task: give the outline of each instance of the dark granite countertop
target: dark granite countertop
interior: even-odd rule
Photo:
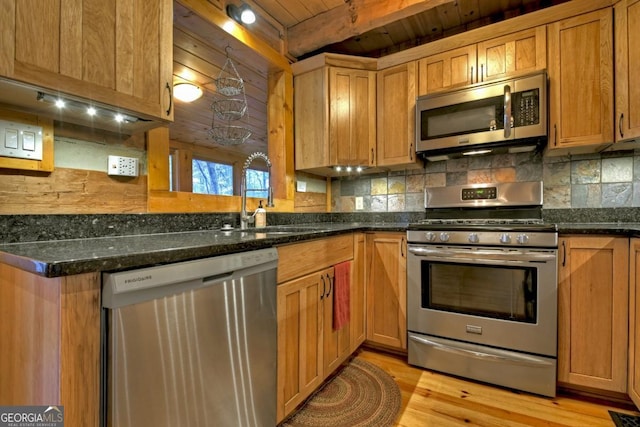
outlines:
[[[406,231],[409,222],[390,222],[383,218],[381,222],[327,222],[293,223],[270,226],[262,230],[251,229],[246,231],[236,230],[223,232],[220,228],[209,230],[175,231],[155,233],[141,233],[118,236],[92,237],[0,243],[0,261],[45,277],[57,277],[91,272],[116,271],[252,250],[355,231]],[[559,234],[609,234],[640,238],[640,222],[635,222],[556,222]]]
[[[559,234],[611,234],[620,235],[628,237],[640,237],[640,223],[631,223],[618,222],[614,223],[558,223],[557,225]]]
[[[330,236],[355,231],[405,231],[408,223],[319,223],[269,227],[262,230],[255,229],[226,231],[220,230],[210,230],[73,239],[0,244],[0,262],[46,277],[57,277],[91,272],[114,271],[182,261],[206,257],[252,250],[311,239]]]

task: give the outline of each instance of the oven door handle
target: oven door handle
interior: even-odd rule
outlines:
[[[553,366],[553,363],[543,359],[541,359],[526,355],[514,354],[505,355],[491,354],[483,352],[459,348],[451,346],[413,335],[409,335],[409,339],[418,343],[433,347],[438,350],[493,362],[506,362],[535,367],[544,367]]]
[[[479,260],[506,260],[526,262],[533,261],[552,261],[556,259],[555,253],[535,252],[524,253],[519,251],[503,252],[480,250],[466,250],[444,249],[440,248],[436,249],[421,247],[416,247],[410,246],[408,252],[417,256],[442,259]]]

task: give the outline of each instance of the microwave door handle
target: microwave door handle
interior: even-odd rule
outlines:
[[[512,110],[511,93],[510,85],[505,85],[504,88],[504,138],[510,138],[511,136]]]

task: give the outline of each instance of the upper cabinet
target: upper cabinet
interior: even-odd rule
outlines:
[[[537,71],[546,68],[546,29],[544,25],[488,40],[475,44],[432,55],[418,60],[418,95],[423,95],[443,90],[480,82],[484,82],[514,75]]]
[[[325,175],[337,174],[333,166],[370,167],[375,165],[376,120],[375,115],[376,87],[375,72],[366,68],[375,68],[375,63],[368,61],[364,63],[353,62],[354,68],[321,64],[320,68],[308,69],[308,65],[314,66],[318,58],[313,58],[307,63],[299,63],[295,69],[294,86],[295,154],[296,169],[311,171]]]
[[[3,36],[0,40],[0,76],[26,83],[57,93],[62,93],[113,106],[153,118],[169,121],[173,119],[172,98],[172,0],[154,0],[133,2],[109,0],[77,0],[62,7],[59,1],[21,0],[6,0],[0,8],[0,24]]]
[[[476,45],[472,45],[437,54],[418,60],[418,95],[423,95],[460,86],[464,86],[474,82],[477,59]]]
[[[478,75],[476,81],[483,82],[497,79],[517,74],[523,74],[545,69],[547,64],[546,57],[546,26],[537,27],[478,43],[477,48]]]
[[[419,161],[416,155],[415,142],[416,65],[415,61],[378,71],[377,78],[377,158],[376,162],[377,166],[392,167],[396,166],[409,167],[418,165]]]
[[[548,25],[548,47],[550,91],[550,109],[548,153],[553,155],[574,154],[599,151],[603,149],[613,141],[614,88],[613,75],[613,18],[611,8],[597,11],[562,20]]]
[[[616,120],[614,124],[616,141],[624,141],[640,137],[640,72],[640,32],[638,28],[640,24],[640,0],[624,0],[617,3],[614,8],[615,24],[615,68]]]

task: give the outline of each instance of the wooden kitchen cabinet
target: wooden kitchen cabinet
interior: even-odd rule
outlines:
[[[169,0],[155,0],[135,2],[108,0],[79,0],[62,5],[56,1],[26,0],[5,0],[0,9],[0,26],[4,35],[0,39],[0,76],[34,85],[55,94],[66,94],[132,111],[150,117],[170,121],[173,117],[171,93],[172,67],[173,2]]]
[[[640,30],[640,0],[622,0],[614,5],[615,27],[615,92],[616,96],[615,137],[616,141],[624,141],[640,137],[640,72]]]
[[[424,95],[443,90],[467,85],[473,83],[476,79],[477,49],[475,44],[429,56],[418,60],[418,95]]]
[[[629,306],[628,296],[629,286],[628,276],[629,268],[629,238],[602,236],[569,236],[559,239],[558,326],[558,380],[561,385],[584,387],[602,391],[627,393],[627,369]]]
[[[364,233],[358,232],[354,234],[354,253],[352,267],[350,302],[350,338],[351,354],[366,340],[366,287],[365,283],[366,271],[366,241]]]
[[[548,26],[548,73],[549,79],[550,119],[549,140],[547,151],[549,155],[577,154],[600,151],[613,142],[614,138],[613,131],[614,86],[613,73],[613,19],[611,7],[555,22]]]
[[[54,278],[46,278],[0,263],[0,346],[3,350],[0,354],[0,402],[4,405],[64,405],[65,425],[95,427],[100,426],[100,391],[101,383],[100,360],[100,311],[100,273],[92,273]]]
[[[377,154],[376,165],[388,167],[400,166],[405,167],[417,167],[419,163],[415,150],[415,107],[417,78],[415,61],[378,71],[377,80]]]
[[[367,341],[399,350],[406,350],[407,346],[406,315],[406,233],[394,232],[378,232],[366,234],[366,250],[367,258],[366,275],[367,313]]]
[[[444,52],[418,60],[418,96],[480,82],[485,82],[510,76],[538,71],[546,68],[546,26],[540,26],[484,41],[478,43]]]
[[[277,421],[279,422],[309,396],[323,382],[322,333],[323,305],[321,298],[326,288],[325,275],[334,270],[331,268],[313,273],[278,285],[277,294],[278,338],[278,396]]]
[[[303,72],[294,76],[295,164],[297,170],[303,170],[325,175],[337,174],[332,167],[337,165],[370,167],[375,165],[376,123],[375,115],[376,89],[375,71],[360,68],[353,68],[322,65],[320,68],[310,69],[303,64],[298,66]]]
[[[478,74],[477,81],[484,82],[520,74],[532,73],[546,68],[546,26],[540,26],[534,28],[485,41],[477,44],[477,70]]]
[[[632,238],[630,241],[629,300],[629,333],[628,394],[637,407],[640,408],[640,238]]]
[[[337,368],[352,354],[351,329],[351,322],[338,330],[333,330],[333,297],[334,265],[346,261],[352,262],[351,296],[364,285],[355,283],[354,252],[354,235],[350,233],[333,237],[302,242],[278,247],[279,262],[278,267],[277,311],[278,327],[277,423],[281,421],[301,403]]]

